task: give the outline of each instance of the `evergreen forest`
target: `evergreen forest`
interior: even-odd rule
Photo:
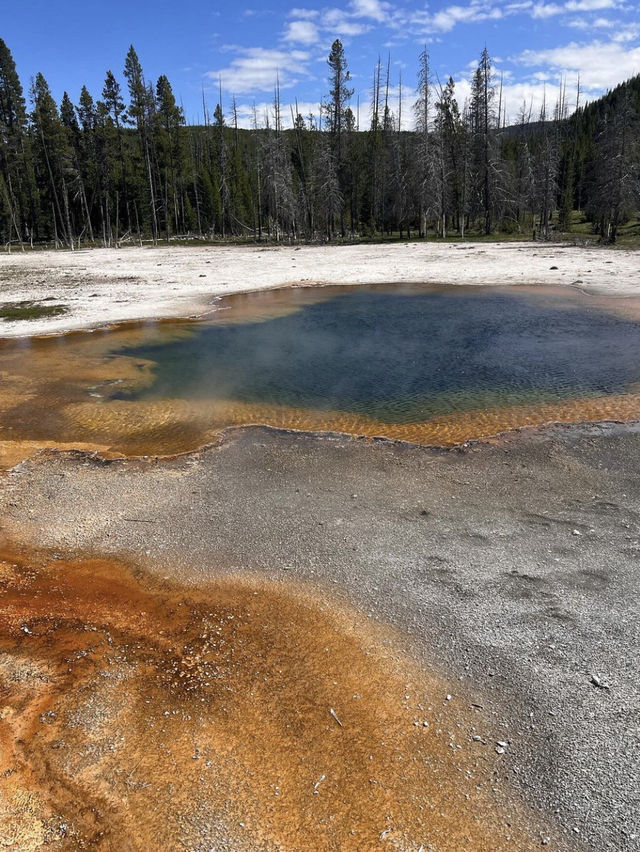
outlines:
[[[472,75],[470,98],[460,104],[453,79],[434,81],[426,49],[417,59],[417,96],[412,116],[403,116],[391,101],[389,64],[378,63],[372,75],[370,113],[362,124],[352,105],[353,92],[344,46],[336,39],[328,56],[326,96],[316,115],[284,114],[277,79],[269,113],[254,116],[251,129],[240,129],[235,98],[225,112],[221,95],[212,112],[204,101],[202,124],[188,126],[166,75],[148,81],[133,45],[127,53],[121,78],[107,70],[102,91],[93,94],[83,86],[75,103],[66,92],[57,105],[44,75],[37,73],[25,93],[9,48],[0,38],[0,239],[5,247],[116,245],[146,241],[205,239],[315,241],[425,237],[459,237],[518,233],[543,240],[579,228],[602,242],[615,243],[625,225],[636,222],[640,191],[640,76],[623,83],[595,102],[569,104],[562,87],[555,103],[544,104],[535,116],[525,103],[515,122],[507,123],[500,82],[485,48]]]

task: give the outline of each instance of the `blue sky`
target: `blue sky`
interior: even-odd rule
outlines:
[[[44,73],[58,101],[66,88],[75,103],[83,82],[99,98],[108,67],[122,80],[121,71],[129,44],[134,43],[148,79],[167,74],[190,122],[202,119],[202,87],[211,113],[217,100],[218,82],[221,78],[225,111],[234,93],[243,123],[249,125],[254,102],[260,121],[269,108],[277,72],[286,114],[297,97],[301,113],[318,112],[318,102],[328,90],[326,58],[333,38],[342,38],[353,77],[354,109],[359,95],[361,126],[366,124],[373,69],[379,55],[385,64],[390,53],[393,100],[396,109],[400,73],[404,92],[403,127],[410,127],[418,54],[425,44],[430,51],[434,76],[444,81],[450,73],[457,82],[459,102],[464,102],[472,69],[485,43],[503,77],[508,116],[515,121],[524,99],[538,111],[543,97],[553,103],[563,74],[571,102],[575,97],[575,80],[579,73],[584,98],[591,99],[640,70],[640,3],[636,0],[468,0],[419,2],[404,0],[299,0],[297,7],[279,0],[223,2],[187,0],[183,4],[124,0],[101,4],[78,0],[22,0],[3,14],[0,34],[12,51],[25,89],[36,72]]]

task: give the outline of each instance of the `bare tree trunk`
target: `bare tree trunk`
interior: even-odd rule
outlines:
[[[135,214],[136,226],[138,237],[140,247],[142,247],[142,237],[141,233],[138,213],[137,202],[134,201],[134,210]]]
[[[119,248],[119,194],[116,190],[116,220],[115,231],[114,248]]]
[[[9,197],[10,217],[14,227],[22,252],[25,250],[21,234],[16,220],[14,200],[10,173],[8,176],[8,191]],[[9,230],[9,253],[11,246],[11,227]]]
[[[54,229],[56,233],[56,248],[58,243],[57,230],[57,226],[55,220],[55,212],[57,211],[60,223],[64,232],[64,223],[58,197],[58,193],[56,188],[43,131],[41,129],[41,140],[51,186],[55,207],[53,207],[54,213]],[[68,242],[67,235],[65,235],[65,241]]]
[[[68,193],[66,183],[63,178],[62,184],[63,190],[63,197],[65,212],[66,226],[69,244],[72,253],[75,250],[73,233],[71,225],[70,214],[68,199]]]
[[[145,131],[144,146],[150,193],[150,203],[152,223],[152,238],[155,246],[157,243],[158,229],[156,207],[156,203],[151,165],[151,161],[148,142]]]
[[[87,228],[89,235],[90,240],[93,244],[94,240],[94,234],[87,200],[85,191],[84,182],[81,181],[81,192],[82,204],[84,208]]]
[[[59,241],[57,227],[57,223],[54,205],[52,201],[52,210],[53,218],[54,234],[55,248],[58,249],[59,247]]]

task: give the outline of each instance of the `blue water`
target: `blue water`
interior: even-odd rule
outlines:
[[[143,399],[156,398],[219,399],[358,413],[391,423],[405,423],[459,410],[619,393],[640,379],[640,323],[591,307],[584,296],[550,298],[548,293],[537,296],[531,289],[459,288],[432,290],[421,287],[386,288],[369,286],[350,289],[338,288],[323,301],[300,306],[295,312],[258,322],[248,320],[227,324],[199,324],[186,338],[129,349],[124,352],[155,361],[154,384],[126,398]]]

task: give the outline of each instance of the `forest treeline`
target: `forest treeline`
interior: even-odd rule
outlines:
[[[291,113],[291,127],[285,129],[278,82],[269,115],[254,115],[253,129],[239,129],[235,99],[226,115],[221,100],[210,115],[205,103],[203,125],[187,125],[166,75],[150,83],[132,46],[126,57],[122,83],[108,70],[99,99],[83,87],[75,104],[66,92],[58,106],[42,73],[33,77],[27,99],[8,46],[0,39],[0,238],[5,246],[52,243],[72,248],[85,244],[119,245],[123,242],[193,237],[318,240],[368,238],[383,234],[438,236],[525,232],[546,240],[556,230],[570,232],[574,210],[581,211],[602,241],[615,242],[619,229],[639,207],[640,77],[635,77],[589,105],[569,104],[563,91],[535,116],[524,104],[515,123],[506,127],[502,91],[485,48],[472,78],[470,98],[463,104],[457,101],[454,80],[434,83],[426,50],[419,55],[417,97],[411,131],[402,131],[403,117],[391,108],[389,71],[379,61],[373,75],[371,112],[365,129],[359,127],[350,104],[353,92],[343,45],[336,39],[328,58],[328,93],[317,116]]]

